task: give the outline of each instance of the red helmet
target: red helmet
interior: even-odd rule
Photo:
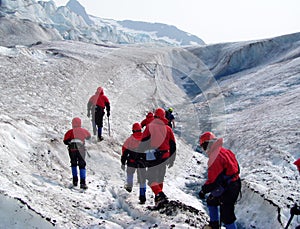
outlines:
[[[152,112],[148,112],[147,116],[145,117],[150,118],[154,117],[153,116],[153,113]]]
[[[216,138],[216,136],[211,132],[206,132],[201,135],[199,140],[200,146],[205,142]]]
[[[73,128],[80,127],[81,127],[81,119],[77,117],[76,117],[74,118],[73,118],[72,122],[72,126]]]
[[[141,131],[142,128],[140,123],[134,123],[132,127],[132,131],[134,132]]]
[[[157,108],[155,111],[155,112],[154,116],[160,118],[161,119],[165,118],[165,113],[164,109],[160,108]]]

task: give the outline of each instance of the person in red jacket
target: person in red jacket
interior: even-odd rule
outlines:
[[[143,128],[147,125],[152,121],[154,120],[154,117],[152,112],[148,112],[148,114],[147,114],[145,119],[141,122],[141,127]]]
[[[65,133],[63,143],[64,141],[64,144],[68,145],[68,148],[71,165],[73,180],[73,185],[76,186],[78,185],[78,177],[77,166],[79,166],[80,176],[80,188],[85,189],[87,189],[86,180],[86,168],[85,153],[86,155],[85,140],[91,139],[91,135],[88,130],[85,129],[81,127],[81,119],[77,117],[72,119],[72,129],[69,130]]]
[[[98,141],[102,141],[103,139],[102,134],[103,122],[103,118],[105,114],[105,109],[106,107],[107,117],[111,116],[110,115],[110,103],[108,98],[104,95],[104,91],[102,87],[98,87],[96,94],[97,98],[95,110],[95,122],[98,128]]]
[[[140,152],[146,152],[147,174],[148,184],[151,188],[155,196],[155,203],[154,208],[158,209],[168,202],[168,198],[163,191],[163,183],[166,171],[166,166],[169,165],[169,168],[173,166],[175,158],[176,147],[176,143],[173,131],[167,124],[168,122],[165,118],[165,111],[161,108],[157,108],[154,114],[154,120],[147,125],[145,131],[143,132],[141,145],[140,146]]]
[[[219,229],[219,217],[218,206],[220,206],[220,219],[225,225],[226,229],[236,229],[234,207],[241,189],[241,181],[239,175],[239,165],[234,154],[229,149],[223,148],[223,139],[221,138],[217,139],[213,133],[209,132],[205,132],[200,137],[200,145],[207,154],[209,159],[208,162],[208,177],[199,194],[200,199],[204,199],[206,193],[210,193],[207,199],[207,205],[209,212],[210,220],[209,224],[203,228],[208,229]]]
[[[92,123],[93,135],[97,135],[97,128],[95,120],[95,109],[98,97],[97,92],[95,94],[91,96],[87,104],[87,116],[89,119],[92,114],[92,118],[91,121]]]
[[[127,183],[125,184],[125,188],[128,192],[132,192],[134,174],[137,170],[137,175],[140,188],[140,194],[139,196],[140,204],[144,204],[146,201],[146,193],[145,162],[145,154],[138,152],[138,147],[141,141],[142,133],[142,128],[139,122],[132,125],[132,135],[128,138],[127,138],[122,147],[121,166],[122,170],[125,170],[125,165],[127,161]]]

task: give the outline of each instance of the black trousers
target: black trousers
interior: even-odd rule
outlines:
[[[104,108],[98,107],[100,106],[96,106],[95,111],[95,122],[98,127],[103,127],[103,119],[105,112],[104,113]]]
[[[86,165],[85,159],[86,151],[84,150],[69,150],[69,155],[70,159],[71,167],[74,167],[79,166],[79,169],[85,169]]]
[[[221,221],[225,224],[229,224],[233,223],[236,219],[236,217],[234,211],[235,207],[234,207],[240,193],[241,189],[241,180],[239,179],[235,181],[230,183],[224,193],[219,197],[214,197],[210,194],[208,198],[207,199],[207,205],[212,206],[220,206],[220,217]]]

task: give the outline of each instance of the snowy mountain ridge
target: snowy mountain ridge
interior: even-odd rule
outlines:
[[[258,40],[234,43],[227,43],[211,45],[206,48],[198,48],[196,49],[192,47],[190,49],[196,56],[200,56],[206,66],[207,65],[216,79],[233,74],[238,72],[256,67],[265,64],[280,62],[298,57],[299,53],[299,49],[300,33],[295,33],[270,39]]]
[[[162,24],[156,26],[150,31],[145,31],[135,28],[134,24],[138,24],[141,22],[132,22],[130,28],[126,26],[126,23],[103,19],[88,15],[84,9],[77,0],[70,0],[66,6],[57,7],[53,1],[19,0],[14,1],[2,0],[0,10],[1,20],[9,20],[18,21],[19,26],[23,28],[23,24],[28,23],[28,20],[42,31],[42,35],[35,38],[35,43],[50,40],[59,40],[63,39],[97,43],[102,44],[108,43],[119,44],[150,43],[154,43],[164,45],[179,46],[197,44],[205,44],[202,40],[195,36],[190,35],[174,27],[164,25],[163,30],[170,28],[168,33],[164,33],[160,36]],[[5,38],[13,33],[12,30],[6,30],[6,33],[1,34],[2,41],[1,42],[2,46],[12,46],[17,44],[22,45],[31,45],[26,41],[30,33],[30,29],[22,31],[19,35],[18,43]],[[1,26],[0,28],[5,31],[5,27]],[[144,23],[144,25],[151,25],[151,23]],[[42,36],[46,33],[49,37]]]

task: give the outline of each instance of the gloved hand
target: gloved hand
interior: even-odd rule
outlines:
[[[290,213],[292,215],[300,215],[300,206],[297,206],[296,204],[291,208]]]
[[[201,199],[205,199],[205,195],[207,195],[202,191],[204,190],[201,190],[198,195],[199,195],[200,200]]]
[[[125,170],[125,165],[123,164],[122,163],[121,168],[124,172]]]
[[[90,118],[90,112],[88,112],[87,115],[88,118]]]
[[[110,115],[110,111],[107,111],[107,117],[111,116]]]

